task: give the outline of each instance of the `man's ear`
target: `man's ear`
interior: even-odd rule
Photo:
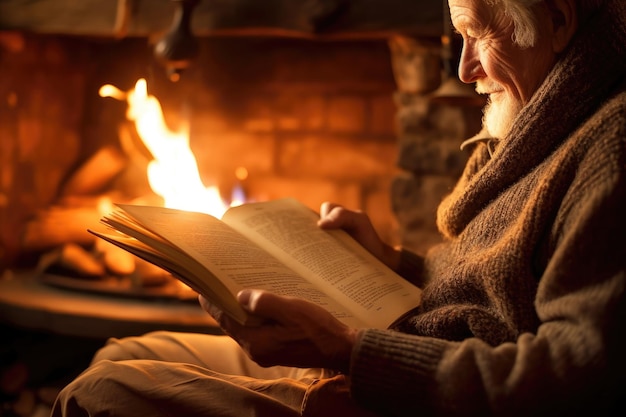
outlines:
[[[553,49],[555,53],[560,53],[565,49],[576,32],[578,28],[578,12],[575,0],[546,0],[545,2],[548,8],[551,17],[553,29],[552,38]]]

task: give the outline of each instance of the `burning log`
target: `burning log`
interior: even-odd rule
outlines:
[[[43,255],[40,259],[39,264],[37,269],[41,272],[43,272],[54,266],[70,271],[82,277],[86,277],[97,278],[102,276],[106,273],[104,264],[98,260],[89,252],[80,245],[73,243],[67,243]]]
[[[33,218],[26,223],[22,237],[21,244],[22,249],[29,251],[37,251],[49,249],[70,242],[82,245],[91,245],[96,239],[86,231],[87,227],[97,224],[102,213],[99,209],[99,205],[103,199],[111,199],[111,195],[101,194],[126,167],[127,159],[121,152],[112,147],[103,147],[84,163],[66,182],[60,192],[60,200],[54,205],[35,214]]]
[[[132,275],[136,268],[135,256],[101,239],[97,239],[95,243],[95,252],[101,255],[102,262],[107,271],[119,276]]]
[[[96,239],[86,231],[87,227],[98,223],[101,214],[98,210],[96,204],[97,199],[92,199],[94,205],[77,207],[57,206],[48,208],[36,214],[25,226],[21,240],[21,248],[26,251],[33,252],[51,249],[65,244],[70,242],[85,246],[92,245]]]
[[[44,274],[59,274],[92,282],[97,288],[105,282],[110,283],[113,277],[127,282],[129,292],[141,288],[159,286],[172,281],[171,276],[163,270],[141,260],[129,253],[90,234],[87,229],[98,229],[103,227],[99,222],[102,215],[111,210],[111,201],[128,202],[133,200],[120,190],[106,191],[118,185],[116,182],[132,167],[132,161],[146,159],[137,157],[140,152],[131,138],[127,128],[121,127],[120,138],[124,153],[112,147],[103,147],[72,174],[61,189],[59,200],[53,205],[39,212],[24,226],[21,242],[21,249],[31,252],[42,252],[37,267],[38,272]],[[69,282],[65,279],[64,286]]]
[[[127,158],[119,151],[111,146],[101,148],[76,171],[64,185],[61,191],[61,196],[76,196],[91,195],[102,191],[107,186],[125,169],[127,162]]]
[[[168,273],[103,240],[97,240],[93,248],[89,249],[75,243],[67,243],[46,253],[40,257],[37,269],[38,273],[55,272],[61,272],[67,275],[85,279],[93,279],[97,280],[111,275],[130,279],[130,287],[137,288],[161,285],[168,282],[171,278]]]

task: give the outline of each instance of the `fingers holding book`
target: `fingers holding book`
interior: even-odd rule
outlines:
[[[223,314],[201,296],[200,301],[202,307],[213,316],[227,334],[235,339],[251,358],[262,366],[272,366],[277,365],[303,367],[317,367],[335,369],[348,372],[350,355],[358,332],[342,323],[321,307],[298,298],[280,296],[266,291],[256,290],[243,290],[238,295],[238,300],[244,309],[263,320],[260,325],[250,326],[241,325]]]
[[[321,204],[318,226],[323,229],[342,229],[349,233],[352,237],[377,258],[393,270],[395,270],[399,262],[399,251],[384,242],[379,236],[374,228],[368,215],[362,211],[356,210],[350,210],[338,204],[330,202],[325,202]]]

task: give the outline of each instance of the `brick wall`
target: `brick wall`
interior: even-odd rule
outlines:
[[[199,60],[186,72],[178,83],[171,83],[154,58],[147,39],[96,39],[0,33],[0,268],[22,260],[25,251],[20,241],[25,225],[36,213],[58,204],[59,192],[66,180],[86,160],[104,146],[120,145],[120,128],[130,126],[125,120],[126,102],[97,96],[99,88],[106,82],[129,91],[139,78],[147,78],[149,92],[160,100],[168,123],[175,128],[185,119],[190,122],[190,143],[198,161],[205,185],[218,185],[226,195],[238,181],[233,173],[240,166],[250,173],[242,185],[249,200],[264,200],[292,195],[316,210],[324,199],[367,211],[380,234],[391,244],[401,244],[421,252],[440,240],[435,225],[436,207],[455,182],[468,155],[458,150],[459,143],[479,129],[480,108],[435,104],[431,97],[441,81],[438,42],[401,38],[386,40],[310,40],[285,38],[215,37],[201,39]],[[133,172],[134,177],[143,176],[143,172]],[[35,261],[26,255],[26,263]]]
[[[119,128],[125,124],[126,103],[97,95],[100,85],[110,83],[124,90],[132,88],[138,78],[147,78],[149,92],[161,100],[168,123],[175,128],[186,116],[190,121],[191,146],[197,158],[205,185],[217,185],[226,192],[235,182],[234,170],[244,166],[250,174],[243,184],[248,198],[256,200],[293,196],[315,209],[326,199],[369,211],[376,227],[387,240],[399,242],[399,233],[389,197],[389,187],[396,173],[397,149],[394,94],[396,88],[387,45],[384,40],[318,41],[291,39],[210,38],[202,40],[199,60],[176,85],[167,80],[164,71],[153,59],[146,39],[114,40],[4,34],[0,52],[0,125],[2,169],[0,196],[1,258],[4,266],[23,256],[19,241],[25,223],[37,212],[55,205],[64,180],[83,162],[105,145],[119,144]]]

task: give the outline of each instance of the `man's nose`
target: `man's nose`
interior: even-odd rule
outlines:
[[[458,75],[460,80],[465,83],[474,83],[480,78],[483,73],[482,66],[477,52],[475,46],[472,41],[464,41],[459,62],[458,71]]]

